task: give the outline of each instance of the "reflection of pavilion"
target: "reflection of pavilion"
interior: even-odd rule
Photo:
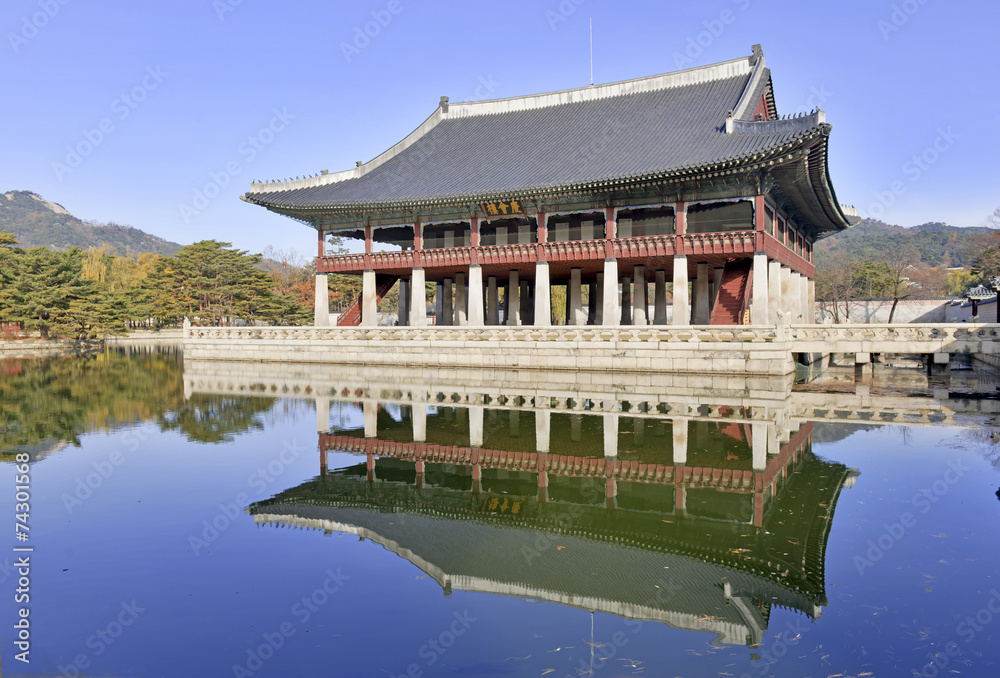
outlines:
[[[632,618],[662,621],[676,627],[715,632],[717,643],[759,645],[773,605],[785,606],[815,618],[826,603],[824,576],[825,545],[837,497],[854,472],[816,457],[811,452],[811,425],[802,426],[784,443],[774,443],[763,424],[649,419],[590,414],[525,412],[478,407],[366,407],[365,430],[320,433],[321,476],[248,509],[259,523],[282,524],[360,535],[413,562],[437,580],[447,594],[454,589],[524,596]],[[328,472],[325,456],[330,449],[365,454],[366,463]]]

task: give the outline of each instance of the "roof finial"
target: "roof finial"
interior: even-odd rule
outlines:
[[[439,105],[442,113],[447,114],[449,107],[449,97],[445,96],[441,96],[439,101]]]

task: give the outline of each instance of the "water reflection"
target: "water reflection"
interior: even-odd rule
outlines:
[[[767,424],[746,421],[518,410],[514,407],[397,405],[367,401],[363,404],[338,403],[340,414],[354,406],[360,427],[340,427],[319,434],[320,476],[248,508],[256,523],[355,534],[407,559],[436,580],[446,594],[460,590],[528,597],[631,618],[664,622],[677,628],[714,632],[716,644],[759,646],[774,605],[817,618],[827,603],[824,566],[827,537],[841,488],[854,482],[855,470],[816,457],[811,450],[812,424],[806,423],[769,446]],[[353,452],[364,460],[344,468],[327,469],[329,452]],[[722,417],[738,414],[723,406]]]

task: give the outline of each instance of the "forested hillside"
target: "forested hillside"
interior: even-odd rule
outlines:
[[[846,254],[850,259],[858,261],[877,260],[883,257],[885,252],[911,250],[917,254],[917,261],[934,268],[942,269],[971,266],[974,255],[969,245],[973,237],[991,231],[984,227],[957,227],[938,222],[932,222],[908,228],[892,225],[873,219],[866,219],[850,229],[816,243],[817,267],[821,267],[835,254]]]
[[[60,205],[49,201],[30,191],[9,191],[0,195],[0,230],[15,234],[21,247],[28,248],[42,246],[57,250],[67,250],[73,247],[87,248],[100,246],[106,242],[113,251],[123,255],[127,252],[173,255],[180,249],[181,245],[147,233],[137,228],[110,223],[100,224],[86,222],[72,215]]]

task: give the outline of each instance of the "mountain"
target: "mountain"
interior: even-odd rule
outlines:
[[[853,227],[818,242],[815,247],[818,267],[830,255],[845,253],[855,260],[877,259],[879,254],[890,251],[898,251],[907,246],[914,247],[921,261],[932,267],[939,268],[967,267],[971,264],[969,241],[973,236],[992,230],[985,227],[957,227],[938,222],[931,222],[907,228],[889,224],[873,219],[865,219]]]
[[[180,249],[181,245],[144,232],[136,228],[113,223],[99,224],[84,221],[72,215],[60,205],[49,201],[30,191],[10,191],[0,195],[0,231],[6,231],[17,235],[19,246],[26,248],[41,246],[62,250],[75,246],[86,248],[107,243],[120,254],[125,254],[128,249],[137,254],[145,252],[172,256]]]

